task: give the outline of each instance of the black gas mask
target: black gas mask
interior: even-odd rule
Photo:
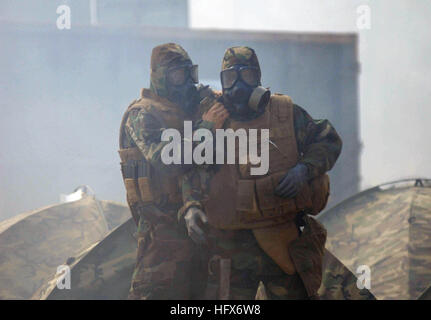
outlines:
[[[264,112],[270,98],[270,91],[267,89],[260,86],[260,74],[258,68],[244,65],[235,65],[230,68],[226,69],[221,72],[221,82],[223,90],[223,101],[230,114],[231,118],[242,121],[247,121],[258,117]]]
[[[185,64],[168,68],[166,75],[166,85],[168,94],[167,98],[181,107],[186,114],[192,114],[195,110],[200,101],[200,98],[196,86],[198,82],[198,66],[191,63],[185,63]]]

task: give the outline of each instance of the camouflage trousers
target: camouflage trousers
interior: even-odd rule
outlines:
[[[157,300],[174,299],[185,300],[202,298],[202,293],[206,284],[207,264],[206,254],[197,247],[188,236],[186,232],[185,227],[179,226],[176,220],[176,210],[172,210],[164,213],[172,217],[172,221],[168,221],[159,223],[151,223],[142,217],[139,222],[137,235],[138,241],[137,260],[132,278],[131,288],[129,294],[129,299]]]
[[[293,241],[289,246],[290,254],[298,272],[291,275],[285,273],[259,246],[251,230],[226,231],[220,230],[213,231],[210,241],[213,245],[212,252],[212,257],[229,257],[231,261],[230,278],[230,294],[229,299],[242,300],[254,300],[261,281],[265,288],[266,298],[272,300],[288,300],[311,299],[317,298],[317,291],[321,283],[324,248],[326,237],[326,229],[311,217],[305,217],[305,227],[299,238]],[[219,271],[209,276],[207,291],[207,298],[216,298],[220,278]],[[217,267],[210,264],[209,270],[217,270]]]
[[[286,274],[259,246],[250,230],[242,230],[238,231],[219,231],[217,239],[212,239],[214,245],[213,257],[230,257],[230,281],[229,300],[254,300],[256,296],[257,290],[260,282],[263,282],[268,299],[307,299],[307,294],[304,285],[298,274],[290,275]],[[209,267],[210,273],[206,294],[206,298],[218,299],[219,282],[220,276],[219,259],[211,259]],[[220,233],[225,233],[221,237]]]
[[[211,230],[209,234],[209,247],[197,247],[188,236],[184,226],[179,226],[174,219],[171,223],[150,224],[147,220],[141,218],[138,227],[138,247],[137,260],[128,299],[217,299],[218,295],[220,274],[217,270],[217,260],[212,257],[227,257],[231,260],[230,277],[230,290],[229,299],[240,300],[254,300],[260,282],[264,283],[267,298],[275,300],[282,299],[307,299],[313,296],[309,287],[314,287],[316,292],[320,285],[322,274],[322,260],[325,240],[318,237],[321,233],[319,227],[313,219],[309,218],[302,234],[291,249],[291,255],[295,256],[296,265],[299,272],[292,275],[287,274],[261,249],[251,230],[226,231],[220,230]],[[326,239],[326,230],[323,235]],[[172,215],[176,214],[175,210]]]

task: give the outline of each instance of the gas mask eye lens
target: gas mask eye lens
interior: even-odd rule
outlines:
[[[184,84],[186,79],[186,70],[183,66],[182,68],[176,68],[168,71],[167,76],[167,78],[170,84],[178,86]]]
[[[190,78],[193,82],[194,83],[198,83],[198,65],[185,65],[187,66],[182,66],[169,69],[167,72],[167,81],[172,85],[176,86],[180,86],[184,84],[187,80],[190,76]]]
[[[259,85],[259,81],[258,70],[252,67],[240,67],[239,70],[232,68],[226,69],[221,72],[221,80],[223,89],[229,89],[233,87],[240,76],[242,81],[251,87],[255,87]]]
[[[221,72],[221,77],[222,87],[225,89],[230,89],[235,83],[238,77],[237,71],[234,69],[226,69]]]
[[[251,68],[245,68],[240,70],[242,80],[247,84],[252,87],[254,87],[258,86],[258,78],[256,70]]]

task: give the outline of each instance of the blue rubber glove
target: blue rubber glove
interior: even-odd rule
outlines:
[[[284,198],[291,198],[295,197],[308,180],[308,169],[305,164],[299,163],[294,167],[290,169],[284,177],[280,180],[278,185],[275,190],[275,195]]]

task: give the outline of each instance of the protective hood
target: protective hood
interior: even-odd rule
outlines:
[[[261,76],[261,71],[257,56],[252,48],[244,46],[239,46],[237,47],[232,47],[226,50],[223,58],[222,65],[222,71],[226,69],[230,68],[235,65],[238,64],[254,67],[258,69],[259,73],[259,79]]]
[[[186,62],[191,60],[189,56],[185,50],[179,45],[174,43],[168,43],[157,46],[152,50],[151,61],[150,88],[153,92],[159,96],[163,97],[167,97],[168,94],[166,80],[166,73],[169,67],[180,65]]]

